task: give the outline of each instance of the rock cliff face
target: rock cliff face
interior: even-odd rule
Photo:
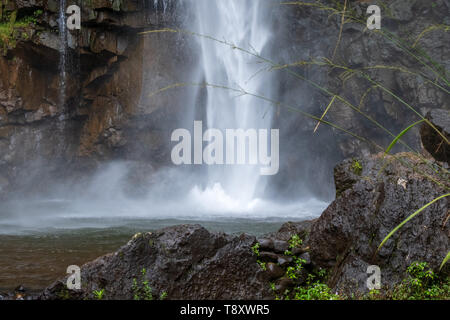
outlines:
[[[166,25],[176,25],[179,18],[175,13],[175,4],[171,1],[66,1],[66,5],[77,4],[81,6],[82,30],[67,31],[67,48],[61,44],[61,37],[58,33],[59,1],[2,1],[2,32],[0,40],[3,54],[0,58],[0,182],[1,190],[27,187],[32,179],[38,181],[47,176],[61,176],[61,171],[94,169],[96,161],[119,159],[151,162],[155,167],[168,160],[164,155],[168,133],[164,131],[170,124],[177,105],[177,93],[171,95],[172,103],[167,103],[167,96],[161,95],[151,100],[145,96],[174,81],[183,68],[174,66],[189,65],[184,51],[171,50],[184,42],[181,36],[160,34],[145,36],[137,34],[147,28],[159,28]],[[163,118],[167,120],[165,127],[160,123]],[[64,80],[62,74],[63,68],[67,74]],[[39,167],[39,174],[32,168]],[[62,56],[66,64],[61,65]]]
[[[281,69],[278,90],[283,96],[283,102],[300,110],[306,110],[319,117],[323,114],[335,94],[345,98],[355,109],[335,98],[324,119],[363,137],[368,138],[383,146],[388,146],[392,137],[362,115],[359,110],[396,135],[410,124],[419,120],[416,114],[392,95],[361,75],[361,71],[410,105],[423,115],[435,108],[450,110],[450,100],[447,94],[426,79],[435,79],[438,75],[448,77],[450,46],[442,41],[448,35],[448,31],[430,26],[440,24],[450,25],[450,3],[444,0],[431,3],[426,0],[401,0],[385,1],[381,9],[383,33],[366,30],[367,6],[375,2],[354,0],[347,1],[345,25],[339,38],[344,1],[322,0],[323,6],[285,5],[280,8],[277,38],[283,51],[276,49],[281,62],[295,65],[290,69],[328,89],[327,94]],[[280,108],[274,126],[279,128],[283,146],[280,157],[280,173],[275,177],[283,193],[288,194],[297,189],[291,186],[288,181],[305,181],[305,189],[313,190],[318,194],[334,190],[323,188],[323,184],[311,185],[310,181],[322,181],[331,185],[333,167],[345,158],[366,155],[382,151],[373,146],[323,124],[313,133],[317,122]],[[404,137],[410,146],[420,150],[419,127],[417,126]],[[323,57],[328,58],[334,66],[328,65],[318,66],[310,61],[324,62]],[[434,70],[424,65],[437,62],[443,67]],[[440,83],[449,89],[441,78]],[[403,151],[397,146],[396,152]],[[318,166],[325,170],[316,170]],[[349,70],[357,71],[349,74]],[[426,57],[421,56],[426,51]]]

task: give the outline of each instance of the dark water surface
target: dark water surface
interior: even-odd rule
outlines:
[[[12,232],[8,232],[8,225],[3,224],[0,236],[0,291],[10,291],[19,285],[32,290],[39,290],[47,286],[57,279],[65,275],[66,270],[69,265],[81,265],[102,255],[116,250],[128,242],[135,233],[153,231],[167,226],[187,223],[192,224],[197,223],[212,231],[222,231],[228,233],[247,233],[255,235],[276,231],[284,221],[273,219],[223,219],[212,221],[172,219],[159,219],[155,220],[141,219],[111,219],[107,221],[103,219],[93,219],[77,220],[77,228],[65,229],[59,226],[38,231],[24,228],[19,230],[14,226],[10,226]],[[84,224],[91,226],[102,225],[104,227],[78,227]]]

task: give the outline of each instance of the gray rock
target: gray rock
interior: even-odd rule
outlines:
[[[436,160],[449,163],[450,159],[450,145],[444,140],[442,136],[437,133],[428,123],[423,123],[420,130],[421,137],[422,143],[424,147]],[[450,141],[450,110],[436,109],[429,112],[425,117]]]
[[[413,168],[407,167],[390,157],[385,157],[381,154],[359,161],[363,168],[361,177],[344,191],[338,197],[312,226],[309,244],[312,263],[320,267],[331,268],[331,287],[347,293],[367,293],[366,281],[367,277],[365,268],[369,265],[378,265],[381,269],[383,286],[391,287],[403,279],[407,268],[413,261],[426,261],[433,270],[437,271],[450,246],[450,225],[448,219],[449,199],[445,198],[433,204],[405,225],[377,252],[377,248],[386,235],[406,218],[433,199],[446,193],[444,189],[417,172],[425,173],[448,187],[450,179],[436,176],[433,171],[419,158],[409,153],[395,155]],[[334,171],[342,174],[337,181],[348,181],[353,179],[352,160],[346,160]],[[400,178],[408,182],[399,184]],[[448,265],[442,272],[448,272]]]
[[[282,266],[280,267],[285,267],[291,263],[293,259],[291,257],[285,256],[279,256],[277,261],[278,265]]]
[[[259,258],[261,261],[268,262],[275,262],[279,261],[279,255],[275,254],[277,253],[262,251],[264,252],[260,252],[260,254]]]
[[[283,293],[288,289],[293,287],[294,286],[294,282],[290,278],[286,277],[283,277],[275,281],[275,290],[279,293]]]
[[[299,258],[305,260],[304,264],[306,265],[310,265],[311,263],[311,261],[310,254],[307,252],[304,253],[299,256]]]
[[[263,238],[262,239],[258,239],[258,243],[260,244],[260,250],[269,250],[269,251],[274,249],[274,245],[272,240],[271,239]]]
[[[286,241],[279,240],[275,240],[273,241],[274,251],[279,253],[283,253],[287,250],[289,249],[289,243]]]
[[[285,273],[285,272],[281,267],[274,263],[270,263],[272,262],[266,264],[266,274],[269,280],[273,280],[282,277]]]
[[[155,296],[167,291],[167,299],[263,299],[272,297],[265,273],[256,262],[257,258],[250,249],[257,239],[247,235],[236,237],[228,236],[221,233],[211,233],[199,225],[182,225],[163,229],[153,233],[138,234],[117,252],[106,255],[82,266],[81,273],[82,289],[78,291],[69,291],[71,299],[93,298],[92,294],[93,290],[105,289],[105,299],[133,299],[133,277],[139,282],[142,277],[141,272],[144,267],[147,271],[145,278],[153,290]],[[41,294],[40,299],[59,299],[64,292],[66,279],[61,279],[50,286]],[[278,277],[283,271],[274,264],[268,263],[269,277]]]

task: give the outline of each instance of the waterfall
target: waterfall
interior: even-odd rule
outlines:
[[[67,57],[67,30],[65,13],[66,9],[66,0],[60,0],[59,3],[58,21],[59,29],[59,64],[58,66],[60,75],[59,92],[59,102],[62,111],[64,111],[66,99],[66,87],[67,75],[66,71]]]
[[[242,88],[249,92],[263,92],[266,96],[271,87],[270,78],[267,74],[257,75],[263,66],[258,59],[231,47],[212,40],[208,37],[222,41],[259,53],[270,44],[271,34],[271,28],[269,18],[270,1],[250,0],[232,0],[220,1],[196,0],[192,3],[196,18],[195,31],[207,37],[198,37],[201,50],[199,66],[201,77],[200,81],[235,88]],[[272,107],[265,104],[256,98],[248,96],[237,96],[236,92],[214,88],[207,88],[206,107],[206,128],[215,128],[223,131],[227,129],[270,129],[272,117]],[[226,196],[243,205],[244,210],[255,198],[256,194],[264,188],[258,167],[254,165],[233,165],[231,166],[211,166],[208,170],[208,186],[203,195],[217,194],[222,198]]]
[[[158,12],[158,7],[161,6],[162,6],[163,12],[163,14],[165,14],[169,4],[170,4],[170,0],[153,0],[153,6],[156,12],[157,10]],[[181,0],[177,0],[179,1]]]

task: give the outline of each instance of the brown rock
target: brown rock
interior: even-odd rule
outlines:
[[[270,262],[266,264],[266,273],[269,280],[273,280],[278,278],[284,275],[285,273],[283,269],[275,263]]]

